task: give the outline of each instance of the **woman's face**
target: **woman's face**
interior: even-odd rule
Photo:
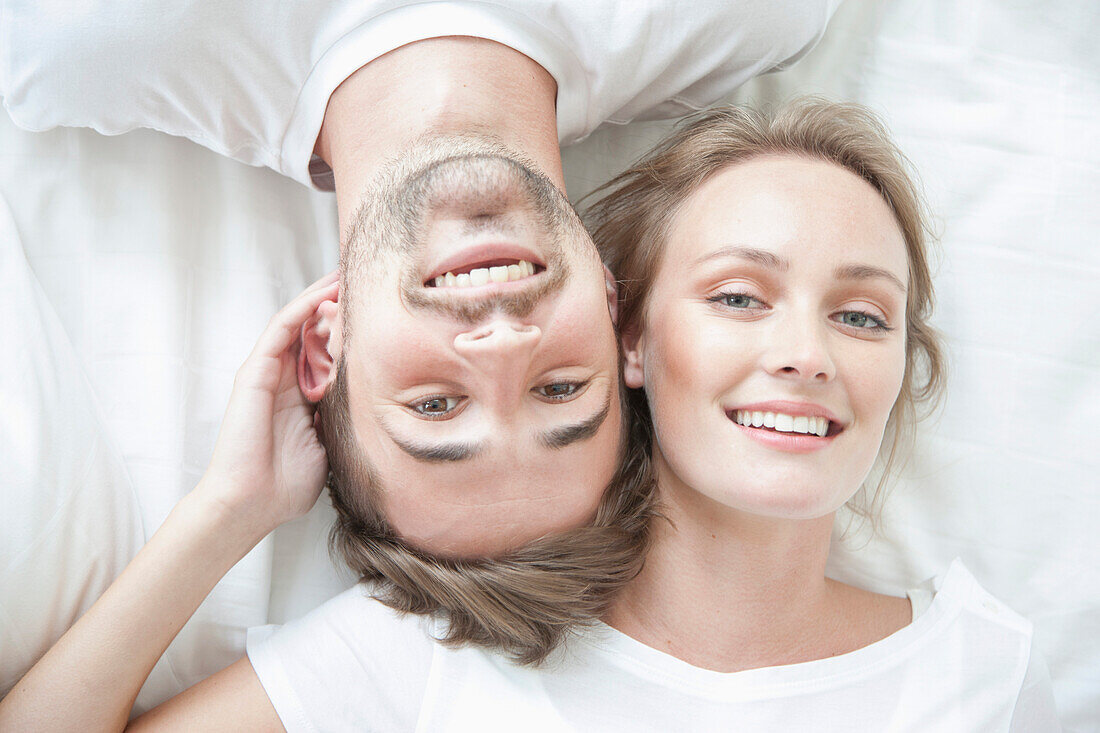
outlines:
[[[672,223],[664,255],[651,290],[641,333],[626,339],[626,384],[645,388],[654,421],[663,493],[692,490],[734,510],[779,518],[810,519],[834,512],[854,494],[873,464],[905,373],[905,314],[908,265],[904,239],[887,204],[871,186],[847,170],[830,163],[791,156],[762,156],[730,167],[713,176],[687,199]]]

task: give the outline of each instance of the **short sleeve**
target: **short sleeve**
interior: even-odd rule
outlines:
[[[330,95],[345,78],[380,55],[414,41],[449,35],[479,36],[511,47],[543,66],[558,82],[557,129],[562,144],[577,142],[604,123],[675,116],[716,101],[752,77],[785,66],[805,53],[820,37],[839,0],[696,0],[687,13],[681,3],[651,1],[632,3],[585,2],[563,3],[553,0],[451,0],[432,2],[401,0],[333,0],[286,4],[255,0],[216,4],[197,0],[150,0],[142,3],[96,0],[75,7],[60,0],[11,0],[0,6],[0,93],[11,118],[23,128],[40,131],[57,126],[85,126],[110,135],[144,127],[183,137],[248,164],[268,166],[301,182],[331,189],[331,174],[312,155]]]
[[[1032,733],[1041,731],[1045,733],[1056,733],[1062,730],[1057,714],[1050,675],[1044,660],[1036,649],[1032,646],[1029,662],[1016,703],[1010,727],[1010,733]]]
[[[324,730],[413,731],[418,720],[431,666],[434,645],[425,618],[399,614],[371,598],[361,584],[341,594],[304,617],[281,627],[255,627],[248,630],[246,652],[259,680],[288,733]]]

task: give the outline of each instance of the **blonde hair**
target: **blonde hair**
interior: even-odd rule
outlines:
[[[885,484],[904,452],[903,445],[913,437],[908,427],[917,421],[917,403],[934,405],[941,393],[945,367],[939,336],[928,322],[933,308],[933,287],[927,252],[929,229],[925,205],[907,160],[891,140],[883,124],[866,107],[805,97],[770,111],[731,106],[708,110],[684,119],[670,135],[635,164],[590,195],[601,197],[586,210],[586,221],[603,258],[619,280],[619,329],[643,328],[648,294],[658,269],[671,222],[684,201],[712,175],[728,167],[761,155],[794,155],[827,161],[849,170],[870,184],[889,205],[906,242],[909,270],[909,287],[906,311],[906,366],[902,386],[886,427],[890,436],[883,444],[884,471],[876,486],[849,502],[849,509],[876,522],[885,494]],[[633,411],[651,429],[648,407],[642,390],[630,390]]]

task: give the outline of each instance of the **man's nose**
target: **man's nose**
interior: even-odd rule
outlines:
[[[533,353],[543,334],[538,326],[520,323],[511,319],[498,317],[470,331],[458,334],[454,340],[454,347],[457,353],[483,370],[490,379],[502,386],[526,381]]]

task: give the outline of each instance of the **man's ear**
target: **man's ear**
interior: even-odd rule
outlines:
[[[342,324],[338,302],[331,300],[325,300],[319,305],[316,312],[303,324],[300,337],[301,345],[298,361],[298,381],[301,392],[309,401],[315,403],[321,400],[329,386],[335,378],[342,345]]]
[[[644,350],[645,344],[644,335],[640,335],[641,329],[635,325],[620,333],[623,350],[623,381],[628,388],[640,388],[644,386]]]
[[[608,305],[612,320],[613,325],[617,324],[618,316],[618,306],[617,281],[612,273],[605,264],[603,268],[605,276],[605,284],[607,292]]]

